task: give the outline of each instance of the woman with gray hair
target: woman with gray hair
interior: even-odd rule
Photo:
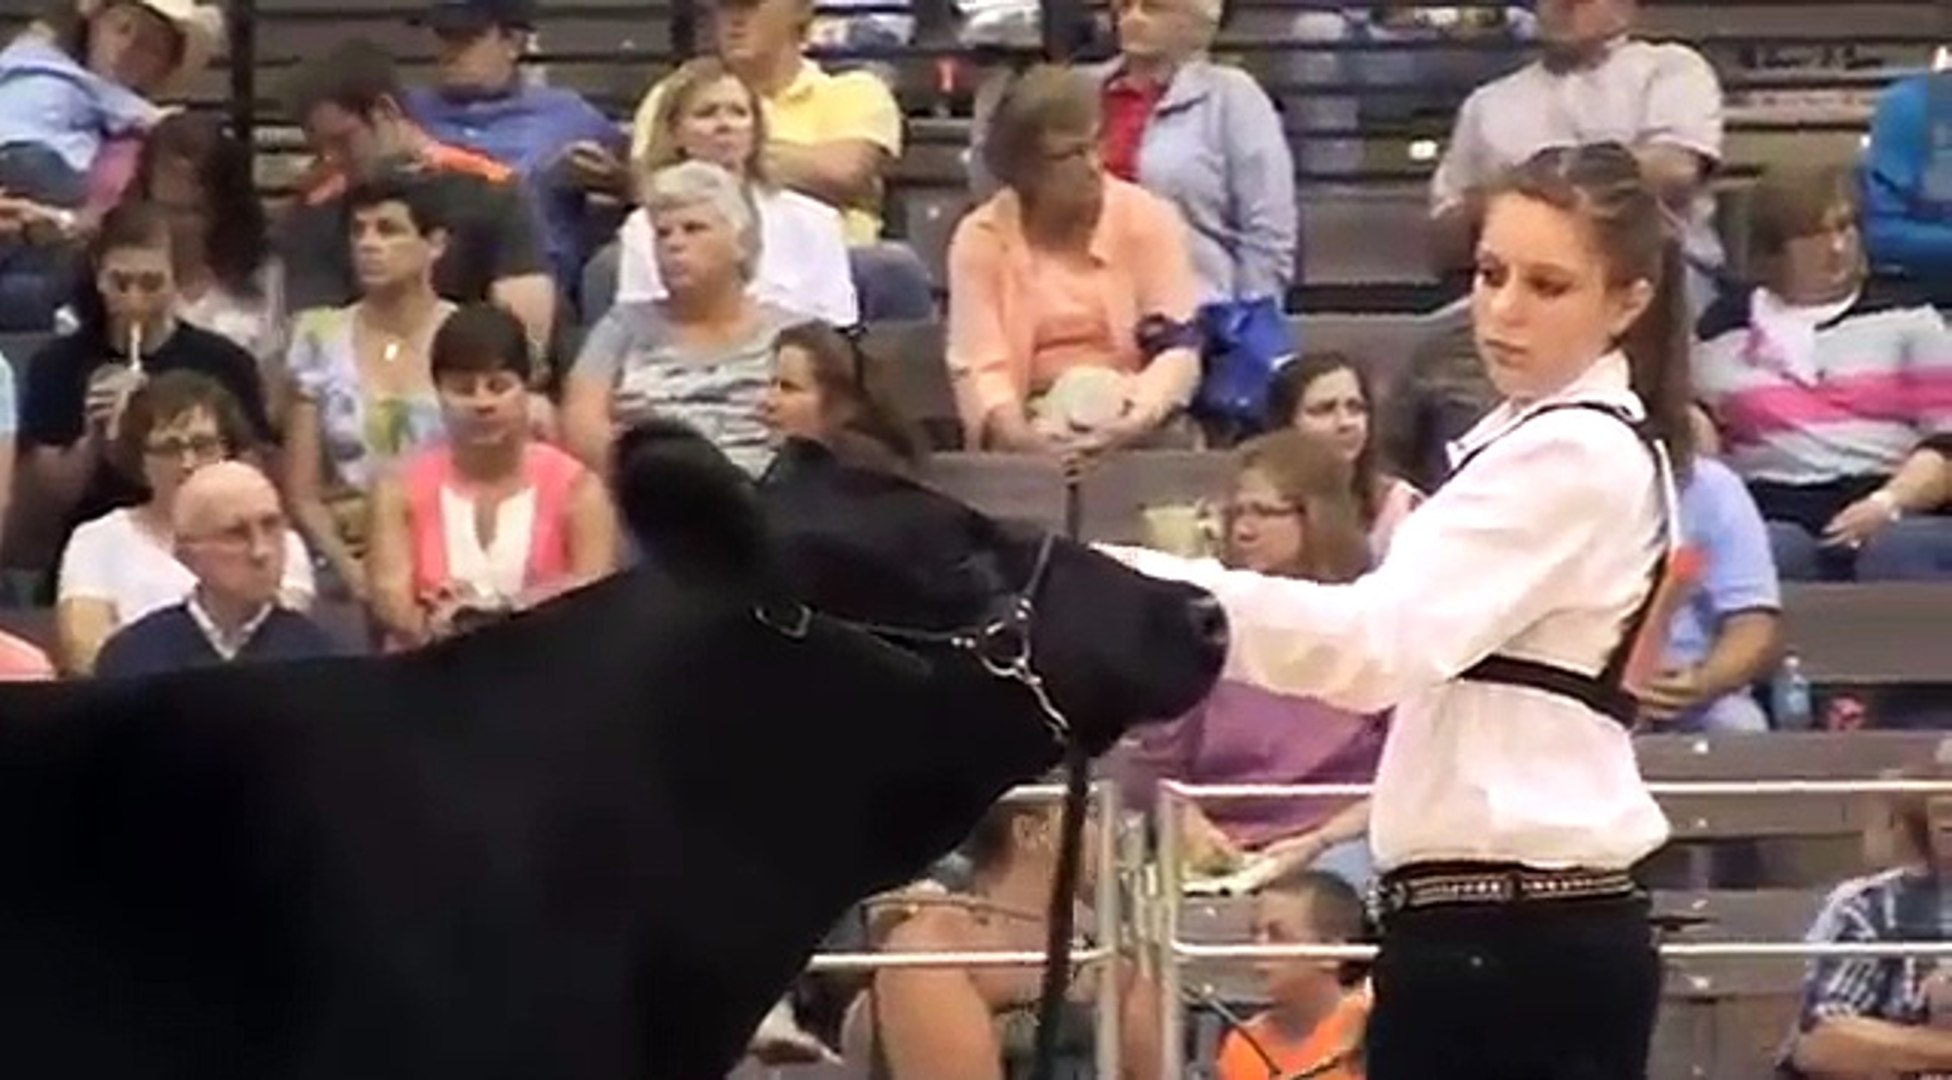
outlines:
[[[767,431],[760,418],[778,331],[806,317],[752,297],[747,288],[761,256],[758,218],[744,183],[720,165],[689,159],[648,176],[642,195],[654,236],[654,255],[666,293],[662,299],[619,302],[591,332],[567,378],[561,413],[567,447],[593,469],[604,470],[615,431],[657,413],[687,422],[712,439],[732,460],[756,474],[770,459]]]

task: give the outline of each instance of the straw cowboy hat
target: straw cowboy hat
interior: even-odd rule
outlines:
[[[184,46],[181,61],[155,96],[164,98],[182,95],[224,45],[225,21],[223,11],[215,5],[198,4],[193,0],[134,0],[140,5],[165,20],[182,35]],[[115,5],[118,0],[77,0],[77,11],[89,18]]]

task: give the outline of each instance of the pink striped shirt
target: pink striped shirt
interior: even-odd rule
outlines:
[[[1694,367],[1697,393],[1718,418],[1729,463],[1745,480],[1805,485],[1856,477],[1891,475],[1923,437],[1952,430],[1952,332],[1935,308],[1872,285],[1841,310],[1802,328],[1803,341],[1784,340],[1751,314],[1756,298],[1734,297],[1704,314]]]

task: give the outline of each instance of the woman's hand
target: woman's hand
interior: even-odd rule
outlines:
[[[1697,706],[1708,696],[1700,678],[1699,669],[1693,666],[1661,671],[1639,694],[1641,716],[1654,721],[1668,721]]]
[[[1901,511],[1897,501],[1888,494],[1880,491],[1850,504],[1837,514],[1825,527],[1822,540],[1825,545],[1860,548],[1878,532],[1898,519]]]
[[[1181,847],[1184,865],[1194,874],[1212,876],[1228,873],[1237,867],[1243,858],[1241,849],[1196,806],[1188,805],[1182,808],[1181,827]]]
[[[421,605],[424,617],[422,638],[427,641],[442,640],[455,634],[455,621],[458,614],[468,606],[471,594],[448,583],[421,596]]]
[[[990,422],[989,448],[998,452],[1058,458],[1064,456],[1066,449],[1064,442],[1045,426],[1034,422],[1019,410],[1011,417],[999,411]]]
[[[1258,856],[1266,864],[1267,876],[1270,880],[1292,871],[1312,865],[1333,843],[1321,830],[1312,830],[1301,834],[1276,840],[1263,847]]]
[[[1146,439],[1158,428],[1160,421],[1149,412],[1128,406],[1125,412],[1115,419],[1101,426],[1082,432],[1070,441],[1070,450],[1086,458],[1094,458],[1129,447]]]
[[[75,220],[73,213],[13,194],[0,187],[0,238],[24,238],[30,242],[40,244],[60,241],[66,237]]]
[[[107,438],[113,439],[119,427],[119,421],[130,397],[141,384],[143,375],[133,368],[111,363],[97,369],[88,382],[84,405],[85,416],[90,425],[102,431]]]

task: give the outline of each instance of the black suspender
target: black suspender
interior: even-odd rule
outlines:
[[[1675,538],[1677,508],[1665,506],[1667,535],[1652,571],[1653,583],[1626,623],[1621,637],[1609,654],[1604,668],[1596,675],[1589,675],[1544,662],[1494,654],[1481,660],[1457,676],[1464,681],[1524,686],[1567,697],[1631,729],[1638,719],[1638,702],[1625,686],[1626,667],[1634,645],[1656,603],[1660,582],[1666,573]],[[1648,428],[1617,407],[1595,402],[1569,402],[1544,406],[1519,421],[1520,425],[1548,412],[1569,409],[1582,409],[1606,415],[1630,427],[1655,459],[1657,482],[1665,488],[1665,458]],[[1487,443],[1464,457],[1452,471],[1452,475],[1467,466],[1491,443]],[[1663,505],[1669,500],[1663,489]]]

